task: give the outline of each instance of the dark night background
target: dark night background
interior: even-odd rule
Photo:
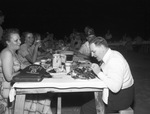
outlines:
[[[64,37],[64,34],[68,36],[73,30],[74,27],[78,32],[83,32],[85,26],[89,26],[95,29],[95,34],[103,36],[107,32],[108,28],[112,34],[114,38],[118,39],[122,37],[125,33],[133,37],[139,34],[145,39],[149,38],[150,24],[150,13],[149,0],[0,0],[0,10],[4,11],[5,17],[5,21],[3,24],[3,28],[15,27],[20,29],[22,31],[30,30],[34,32],[38,32],[42,33],[47,32],[54,33],[55,37],[60,39]]]

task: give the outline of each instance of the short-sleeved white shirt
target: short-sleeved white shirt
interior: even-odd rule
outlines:
[[[81,48],[79,50],[80,53],[86,55],[86,56],[90,56],[90,51],[89,42],[87,41],[83,44],[82,44]]]
[[[128,63],[124,57],[123,58],[122,54],[117,51],[109,49],[105,55],[104,55],[103,59],[104,63],[101,66],[102,70],[103,71],[99,73],[98,76],[103,82],[107,85],[108,89],[115,93],[116,93],[122,89],[125,89],[132,86],[134,82],[134,80]],[[107,103],[108,98],[105,98],[109,96],[107,96],[105,90],[103,93],[103,99],[107,100],[103,102]]]

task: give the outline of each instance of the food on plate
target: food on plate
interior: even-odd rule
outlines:
[[[91,63],[89,61],[85,61],[83,62],[79,61],[77,62],[73,62],[71,67],[72,69],[79,68],[79,67],[81,68],[85,67],[83,68],[90,68],[91,67]]]
[[[52,68],[52,67],[46,70],[48,73],[60,73],[65,72],[65,70],[62,66],[62,68]]]
[[[97,77],[91,69],[87,67],[78,68],[80,67],[72,69],[70,73],[69,74],[73,77],[71,78],[78,79],[93,79]]]

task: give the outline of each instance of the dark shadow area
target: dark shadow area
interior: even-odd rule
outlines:
[[[62,98],[62,107],[72,107],[76,106],[80,107],[80,106],[94,98],[94,96],[93,92],[82,92],[78,93],[74,92],[75,93],[66,93],[56,94],[53,96],[52,103],[52,107],[56,107],[57,105],[57,96],[61,96]]]

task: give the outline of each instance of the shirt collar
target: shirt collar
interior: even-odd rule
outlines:
[[[103,58],[104,59],[102,59],[105,64],[106,62],[107,61],[109,57],[112,52],[113,51],[109,48]]]

